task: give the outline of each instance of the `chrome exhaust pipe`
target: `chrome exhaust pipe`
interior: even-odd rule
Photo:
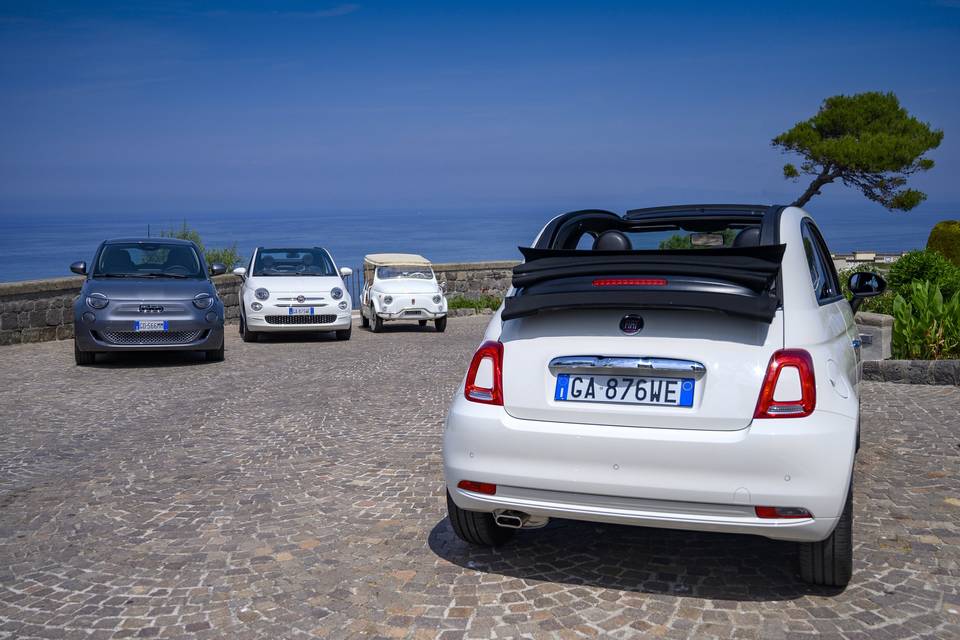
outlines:
[[[516,511],[500,511],[494,513],[494,519],[496,524],[501,527],[516,529],[522,528],[530,518],[529,514]]]

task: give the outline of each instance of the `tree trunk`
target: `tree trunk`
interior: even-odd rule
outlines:
[[[792,206],[801,207],[807,203],[813,196],[818,194],[820,189],[827,184],[832,183],[836,176],[830,174],[829,168],[824,168],[817,176],[802,195],[798,199],[792,203]]]

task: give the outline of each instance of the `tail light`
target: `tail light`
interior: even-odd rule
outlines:
[[[812,358],[807,351],[798,349],[783,349],[774,353],[770,360],[755,411],[754,418],[792,418],[808,416],[813,412],[816,404],[816,388]],[[793,385],[783,384],[778,391],[778,385],[781,381],[781,374],[789,370],[794,370],[799,377],[799,390],[786,388]],[[781,396],[785,394],[800,394],[799,398],[785,399]]]
[[[464,395],[467,400],[475,402],[503,406],[502,372],[503,356],[503,345],[498,341],[487,341],[482,344],[474,355],[469,367],[465,383]],[[480,386],[486,382],[491,386]],[[478,383],[478,376],[483,378]],[[481,373],[481,366],[485,367]]]
[[[458,488],[468,491],[478,493],[489,495],[496,495],[496,484],[480,482],[468,480],[462,480],[457,484]]]

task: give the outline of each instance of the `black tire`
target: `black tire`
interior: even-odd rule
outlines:
[[[249,343],[258,341],[258,334],[248,329],[246,325],[245,319],[241,315],[240,322],[240,327],[239,331],[243,341]]]
[[[209,350],[205,351],[205,355],[206,361],[211,362],[220,362],[224,361],[225,357],[225,340],[219,349]]]
[[[335,330],[336,338],[339,341],[345,341],[351,339],[352,329],[352,325],[350,328],[343,330]]]
[[[444,332],[447,324],[447,317],[446,316],[439,318],[434,321],[436,332]]]
[[[424,327],[426,326],[428,321],[426,320],[419,320],[418,323],[420,327]]]
[[[368,317],[361,311],[361,326],[364,328],[368,328],[370,325],[370,321]]]
[[[853,489],[851,484],[843,512],[836,527],[829,537],[823,541],[808,543],[800,543],[799,554],[801,579],[805,582],[816,585],[836,587],[846,587],[852,577],[853,563],[853,543],[852,539],[853,519]]]
[[[375,333],[379,333],[383,331],[384,325],[383,319],[376,314],[371,307],[371,330]]]
[[[75,338],[74,342],[75,362],[77,366],[85,366],[94,364],[96,356],[95,352],[81,351]]]
[[[494,521],[493,515],[489,513],[468,511],[460,508],[454,503],[448,491],[447,494],[447,506],[450,523],[457,537],[470,544],[481,546],[494,547],[504,544],[512,538],[516,531],[515,529],[499,527]]]

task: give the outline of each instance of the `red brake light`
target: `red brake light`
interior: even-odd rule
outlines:
[[[755,410],[754,418],[792,418],[808,416],[813,412],[816,404],[816,388],[812,358],[807,351],[799,349],[783,349],[774,353],[770,360]],[[784,368],[795,368],[799,375],[801,394],[800,399],[775,400],[774,397],[780,374]]]
[[[463,480],[458,483],[457,487],[467,491],[489,495],[496,495],[496,484],[472,481],[468,480]]]
[[[621,286],[665,286],[669,283],[666,279],[658,278],[599,278],[593,280],[592,284],[596,287]]]
[[[467,400],[475,402],[503,406],[502,372],[503,356],[503,345],[498,341],[487,341],[482,344],[474,355],[469,367],[465,383],[464,395]],[[484,387],[477,385],[476,381],[480,365],[485,360],[489,360],[492,366],[492,387]]]

